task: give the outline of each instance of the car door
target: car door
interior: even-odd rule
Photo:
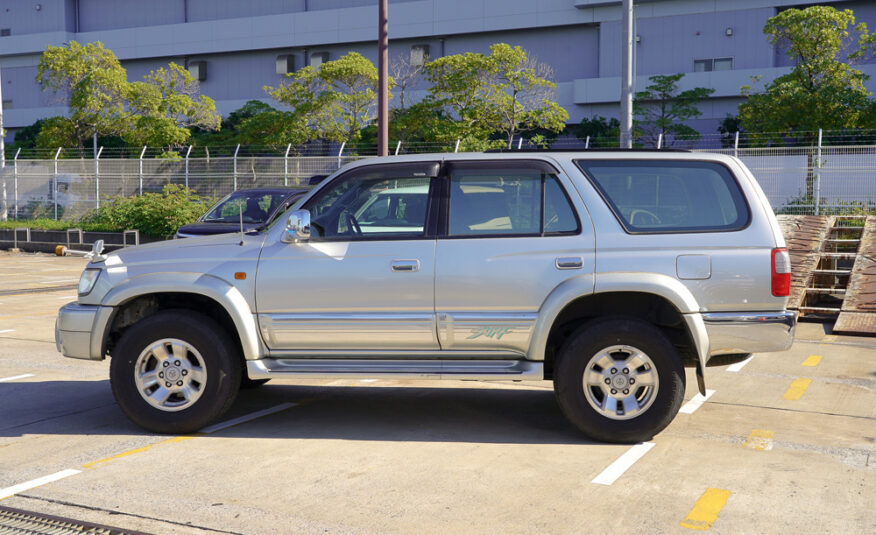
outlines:
[[[528,349],[540,307],[552,290],[571,277],[589,276],[591,285],[594,261],[594,241],[592,225],[585,209],[566,178],[546,162],[537,160],[451,162],[446,167],[444,216],[436,256],[436,308],[439,341],[444,350],[495,350],[525,354]]]
[[[437,162],[409,164],[382,164],[355,168],[335,178],[303,205],[311,214],[311,238],[301,243],[283,243],[280,232],[271,232],[260,257],[256,286],[259,325],[266,345],[271,351],[340,351],[353,356],[353,351],[372,352],[434,350],[438,348],[434,312],[434,278],[435,236],[437,209],[432,207],[432,191],[439,167]]]

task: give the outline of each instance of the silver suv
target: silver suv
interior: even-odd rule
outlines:
[[[280,221],[261,231],[161,242],[96,256],[81,275],[78,301],[61,308],[55,333],[59,349],[67,357],[100,360],[111,354],[111,388],[122,410],[143,428],[162,433],[194,432],[218,417],[231,405],[239,388],[256,386],[272,378],[401,378],[502,380],[552,380],[560,409],[577,428],[598,441],[630,442],[648,439],[668,425],[679,409],[685,390],[684,364],[695,366],[700,392],[705,393],[704,370],[713,355],[785,350],[792,344],[796,316],[785,310],[790,283],[790,262],[778,224],[760,187],[740,160],[727,156],[684,152],[579,152],[440,154],[370,159],[345,167],[298,201]]]

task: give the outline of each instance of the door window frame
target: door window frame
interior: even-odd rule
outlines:
[[[576,207],[569,195],[567,189],[559,178],[560,174],[554,166],[542,160],[514,159],[506,160],[457,160],[445,161],[439,179],[441,183],[441,189],[439,195],[438,228],[437,239],[449,239],[453,240],[466,239],[542,237],[565,236],[580,235],[583,227]],[[539,233],[491,233],[464,235],[452,235],[449,231],[451,179],[453,172],[459,168],[475,170],[514,170],[527,169],[542,174],[541,187],[540,228]],[[545,198],[545,185],[548,177],[553,177],[562,192],[575,220],[576,226],[575,230],[544,232]]]
[[[430,179],[428,193],[426,215],[423,234],[418,236],[411,236],[408,232],[395,237],[387,233],[378,235],[356,234],[326,237],[316,235],[312,233],[309,242],[348,242],[433,240],[437,237],[439,204],[440,176],[441,163],[437,161],[425,161],[422,162],[392,163],[369,165],[353,168],[334,177],[324,185],[302,205],[302,209],[311,210],[313,206],[335,187],[348,180],[379,178],[392,179],[394,174],[396,178],[404,178],[421,177]]]

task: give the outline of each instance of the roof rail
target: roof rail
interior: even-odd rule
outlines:
[[[625,152],[685,152],[689,153],[693,151],[687,149],[661,148],[633,148],[629,149],[621,148],[559,148],[557,149],[545,148],[546,149],[538,148],[506,149],[489,149],[482,152],[487,153],[521,153],[544,152]]]

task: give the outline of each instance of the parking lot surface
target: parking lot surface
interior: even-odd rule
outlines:
[[[793,349],[707,370],[708,398],[697,395],[693,370],[688,370],[686,403],[672,424],[648,443],[632,446],[589,443],[566,422],[556,405],[550,383],[360,380],[275,381],[243,393],[219,425],[190,436],[159,436],[144,432],[126,419],[113,400],[108,381],[109,363],[64,359],[55,348],[53,330],[56,309],[75,298],[75,285],[85,260],[0,252],[0,505],[151,533],[579,533],[583,532],[680,533],[703,529],[716,533],[876,533],[876,338],[831,335],[827,325],[801,322]]]

